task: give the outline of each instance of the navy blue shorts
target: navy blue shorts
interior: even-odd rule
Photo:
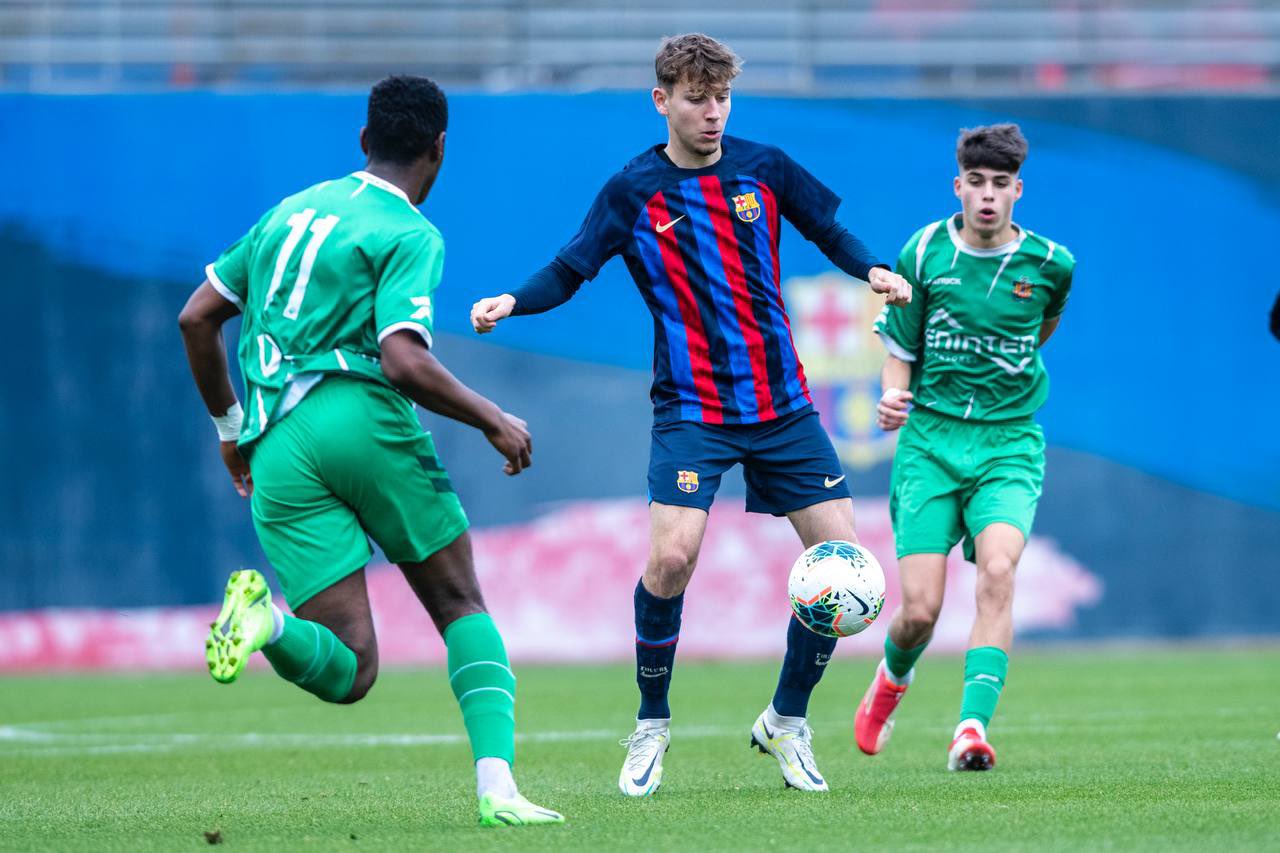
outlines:
[[[709,510],[724,472],[741,462],[747,487],[746,510],[752,512],[780,515],[828,500],[851,496],[841,464],[816,411],[809,407],[767,422],[741,425],[715,425],[687,421],[654,425],[648,480],[650,502]]]

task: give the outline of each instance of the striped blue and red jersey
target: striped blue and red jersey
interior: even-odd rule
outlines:
[[[780,217],[786,217],[804,237],[816,241],[833,226],[840,198],[778,148],[731,137],[722,138],[722,157],[713,165],[698,169],[676,168],[655,146],[632,160],[603,186],[577,234],[559,251],[557,258],[588,280],[613,256],[621,254],[655,321],[653,400],[656,421],[699,421],[712,424],[746,424],[767,421],[812,405],[804,371],[795,347],[781,289],[780,268]]]

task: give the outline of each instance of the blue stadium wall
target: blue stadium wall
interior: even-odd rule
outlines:
[[[1181,99],[978,103],[823,101],[740,97],[735,102],[732,131],[779,144],[844,196],[841,219],[883,257],[892,258],[914,228],[954,211],[951,152],[957,128],[1013,118],[1021,121],[1033,145],[1016,219],[1070,247],[1079,260],[1073,297],[1061,330],[1046,351],[1054,391],[1041,417],[1050,446],[1048,479],[1037,525],[1102,579],[1107,593],[1063,637],[1175,637],[1280,633],[1280,393],[1280,344],[1266,333],[1266,314],[1280,284],[1271,264],[1280,227],[1280,168],[1268,151],[1280,124],[1276,102]],[[187,94],[102,97],[0,96],[0,154],[7,166],[0,194],[0,278],[7,311],[0,421],[8,484],[0,497],[0,611],[53,606],[127,607],[213,600],[228,567],[263,564],[244,505],[231,493],[214,451],[213,434],[188,377],[175,319],[206,264],[279,198],[309,183],[358,169],[362,96]],[[529,419],[537,439],[537,465],[524,477],[500,482],[497,458],[479,435],[429,418],[475,524],[522,522],[565,500],[644,495],[651,321],[618,261],[564,308],[538,319],[513,321],[483,342],[468,334],[467,311],[477,297],[509,288],[548,259],[574,231],[596,190],[619,165],[664,135],[644,93],[575,96],[454,96],[445,171],[424,209],[449,241],[445,282],[437,305],[438,353],[457,373]],[[792,231],[784,236],[784,277],[828,273],[831,264]],[[886,494],[886,463],[849,470],[859,494]]]

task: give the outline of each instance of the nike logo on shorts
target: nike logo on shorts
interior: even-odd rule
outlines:
[[[824,479],[824,486],[829,489],[837,485],[845,480],[846,475],[842,475],[834,479],[828,477]]]

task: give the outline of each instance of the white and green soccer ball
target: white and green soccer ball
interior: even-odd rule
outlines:
[[[820,542],[803,552],[792,567],[788,582],[788,592],[793,612],[803,625],[816,633],[831,637],[847,637],[861,632],[875,620],[883,607],[885,592],[884,573],[874,556],[860,545],[840,540]]]

